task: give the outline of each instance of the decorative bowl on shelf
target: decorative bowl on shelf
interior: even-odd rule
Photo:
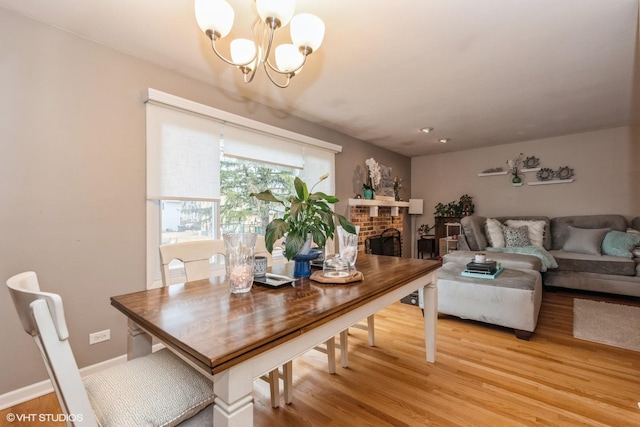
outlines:
[[[569,179],[573,177],[573,169],[566,166],[564,167],[560,167],[555,173],[555,177],[558,179],[562,180]]]
[[[536,174],[537,179],[540,181],[548,181],[553,179],[555,174],[555,172],[550,168],[541,168]]]

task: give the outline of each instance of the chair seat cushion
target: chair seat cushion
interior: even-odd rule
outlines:
[[[99,425],[106,426],[174,426],[196,414],[214,401],[213,382],[187,364],[166,348],[144,357],[140,357],[89,376],[83,381]]]

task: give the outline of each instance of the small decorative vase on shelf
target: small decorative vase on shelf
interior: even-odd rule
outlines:
[[[374,194],[372,189],[367,188],[367,189],[364,190],[364,198],[368,200],[372,200],[374,198]]]
[[[514,175],[512,179],[512,184],[517,185],[522,183],[522,179],[518,176],[520,175]]]

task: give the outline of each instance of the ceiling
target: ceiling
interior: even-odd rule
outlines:
[[[298,0],[296,12],[313,12],[327,24],[324,42],[287,89],[274,88],[260,69],[252,84],[244,85],[239,71],[216,58],[208,40],[195,23],[193,0],[0,0],[0,6],[52,25],[310,121],[407,156],[427,155],[569,134],[630,124],[638,0],[406,0],[399,2],[363,0]],[[236,23],[228,38],[249,37],[253,6],[252,0],[228,0],[236,12]],[[426,125],[435,129],[428,135],[418,130]],[[447,144],[438,143],[439,138],[451,138]],[[280,38],[288,41],[288,28]]]

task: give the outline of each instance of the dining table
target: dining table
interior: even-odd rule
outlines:
[[[249,292],[242,294],[230,293],[226,278],[222,276],[136,292],[111,297],[111,304],[128,318],[127,354],[129,359],[151,353],[153,337],[212,380],[215,396],[213,420],[217,427],[253,426],[253,380],[284,364],[387,306],[420,289],[423,308],[426,362],[434,363],[436,352],[437,294],[435,273],[442,264],[438,261],[358,253],[356,268],[362,275],[361,280],[349,283],[323,283],[307,278],[298,278],[283,286],[273,288],[254,284]],[[294,263],[281,263],[268,268],[270,273],[286,276],[293,276]]]

